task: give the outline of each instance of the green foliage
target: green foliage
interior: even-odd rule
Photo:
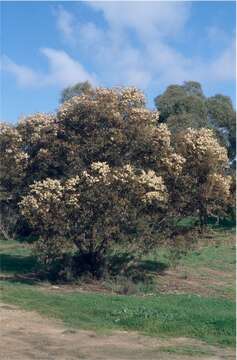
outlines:
[[[198,114],[185,112],[175,115],[170,115],[167,120],[166,123],[169,128],[174,136],[185,129],[189,128],[198,129],[202,127],[207,127],[207,123],[206,122],[205,117],[200,117]]]
[[[198,85],[193,87],[193,82],[187,82],[183,85],[170,85],[163,94],[155,98],[155,103],[160,113],[160,120],[163,122],[167,122],[170,116],[175,116],[183,114],[192,114],[194,118],[193,124],[196,119],[196,123],[195,127],[202,127],[204,122],[207,126],[207,112],[205,102],[205,100],[200,92],[202,90],[198,86],[200,84],[196,83]],[[188,127],[193,127],[191,121]]]
[[[219,94],[214,96],[207,99],[207,103],[208,115],[210,120],[219,131],[219,135],[223,142],[228,148],[229,152],[229,156],[232,161],[236,155],[236,114],[231,100],[229,97]]]
[[[93,92],[93,88],[91,84],[87,81],[83,82],[80,82],[72,86],[65,88],[62,92],[60,100],[60,103],[62,103],[69,100],[70,99],[75,96],[80,96],[84,94],[88,94]]]
[[[236,115],[230,98],[226,96],[219,94],[212,97],[206,98],[202,90],[201,84],[193,81],[188,81],[181,85],[172,85],[168,86],[164,93],[155,98],[155,104],[160,113],[160,120],[168,125],[174,135],[176,133],[189,127],[196,129],[204,127],[213,129],[220,140],[228,149],[229,158],[232,162],[235,158],[236,150]]]
[[[185,83],[184,81],[183,87],[187,94],[190,95],[195,95],[204,98],[204,94],[200,83],[193,81],[186,81]]]
[[[208,98],[207,101],[208,114],[209,114],[211,121],[215,122],[217,126],[225,128],[230,129],[234,132],[234,119],[235,115],[232,102],[230,98],[226,96],[220,94]]]

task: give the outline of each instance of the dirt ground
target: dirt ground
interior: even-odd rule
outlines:
[[[208,360],[235,359],[234,350],[220,348],[208,345],[196,340],[184,338],[174,338],[170,339],[146,337],[136,333],[130,332],[114,332],[111,334],[98,334],[92,331],[76,330],[65,328],[62,323],[42,317],[35,312],[27,312],[13,306],[4,304],[0,304],[1,327],[0,340],[0,356],[1,360],[78,360],[82,359],[87,360],[154,360],[166,360],[197,359]],[[195,348],[199,350],[199,355],[195,356],[182,353],[170,353],[168,349],[181,349],[187,347],[193,349]]]

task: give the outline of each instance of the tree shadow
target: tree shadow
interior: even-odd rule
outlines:
[[[138,266],[140,269],[151,272],[156,273],[160,275],[164,274],[165,270],[169,267],[167,263],[150,260],[146,260],[144,261],[140,261],[139,265]]]
[[[0,280],[6,280],[12,282],[19,282],[25,284],[34,285],[45,279],[49,280],[53,282],[56,280],[58,281],[61,279],[57,278],[53,279],[52,274],[44,271],[37,262],[36,258],[32,256],[5,254],[0,254],[0,269],[2,273],[0,276]],[[159,274],[163,274],[168,267],[166,263],[150,260],[137,261],[135,257],[128,253],[118,253],[120,254],[113,255],[109,257],[108,274],[113,277],[123,276],[135,282],[149,282],[154,275]]]
[[[144,281],[152,276],[157,275],[162,275],[168,267],[167,263],[151,260],[144,260],[136,261],[133,255],[126,253],[122,253],[111,256],[109,261],[110,263],[109,269],[109,273],[113,276],[117,276],[123,273],[127,277],[131,278],[136,281]]]
[[[15,273],[22,274],[34,271],[36,267],[36,261],[35,257],[31,256],[26,256],[6,254],[0,254],[0,268],[2,272],[7,273]]]
[[[41,280],[38,276],[38,274],[30,273],[31,274],[19,275],[15,274],[11,275],[0,275],[0,280],[4,280],[8,282],[25,284],[26,285],[35,285],[41,281]]]
[[[129,262],[133,260],[134,257],[131,254],[127,253],[118,253],[120,254],[112,255],[109,258],[108,264],[109,262],[108,268],[109,272],[112,276],[116,276],[120,274],[121,272]]]
[[[0,280],[6,280],[10,282],[18,282],[26,284],[33,285],[41,280],[40,277],[39,272],[36,271],[37,262],[35,257],[31,256],[25,256],[6,254],[0,254],[0,269],[3,274],[0,275]]]

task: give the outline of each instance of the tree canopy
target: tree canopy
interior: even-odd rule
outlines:
[[[188,81],[181,85],[172,85],[168,86],[164,93],[155,98],[155,104],[160,113],[160,120],[168,125],[173,134],[175,134],[182,130],[190,127],[196,129],[204,127],[213,129],[220,140],[228,149],[228,153],[230,161],[234,161],[236,154],[235,148],[236,146],[236,115],[230,98],[220,94],[210,97],[206,97],[203,92],[201,85],[197,82],[192,81]]]
[[[226,149],[217,139],[213,130],[204,127],[180,128],[175,137],[171,134],[168,124],[180,117],[180,122],[186,117],[187,124],[192,116],[191,110],[196,112],[197,120],[201,119],[206,110],[200,88],[195,84],[184,84],[185,87],[171,86],[166,93],[174,99],[166,103],[165,96],[159,104],[163,104],[163,117],[161,122],[158,111],[152,111],[147,108],[144,94],[135,88],[99,88],[79,94],[62,103],[55,114],[34,114],[24,118],[14,126],[2,124],[0,129],[1,145],[1,209],[10,209],[20,224],[26,224],[37,237],[35,248],[39,259],[47,266],[58,262],[63,265],[66,257],[71,259],[77,272],[83,256],[91,266],[89,270],[98,277],[106,267],[105,263],[109,249],[116,244],[126,243],[132,248],[146,250],[158,243],[165,233],[167,237],[173,230],[173,225],[178,219],[188,215],[199,217],[201,225],[205,225],[208,216],[223,216],[232,199],[233,179],[227,174],[228,166],[228,158]],[[163,122],[167,115],[167,124]]]
[[[92,92],[93,92],[93,88],[91,84],[87,81],[83,82],[80,82],[75,84],[75,85],[65,88],[62,92],[60,100],[60,103],[62,103],[68,100],[74,96],[79,96],[84,94],[88,94]]]

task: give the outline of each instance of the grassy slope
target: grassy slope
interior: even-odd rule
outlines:
[[[192,294],[168,294],[142,297],[136,296],[125,296],[72,292],[63,293],[47,291],[40,286],[27,285],[21,282],[6,281],[2,282],[2,301],[18,305],[29,310],[35,310],[44,315],[63,320],[68,326],[100,330],[118,329],[137,330],[153,336],[161,335],[196,337],[209,343],[227,345],[234,345],[235,339],[235,305],[232,300],[225,298],[206,297]],[[189,253],[181,261],[182,265],[190,272],[205,268],[213,270],[218,269],[233,274],[234,266],[235,252],[232,245],[227,242],[221,245],[211,244],[198,251]],[[24,266],[26,271],[31,271],[34,261],[27,249],[14,242],[2,242],[2,261],[1,268],[5,274],[22,273]]]

